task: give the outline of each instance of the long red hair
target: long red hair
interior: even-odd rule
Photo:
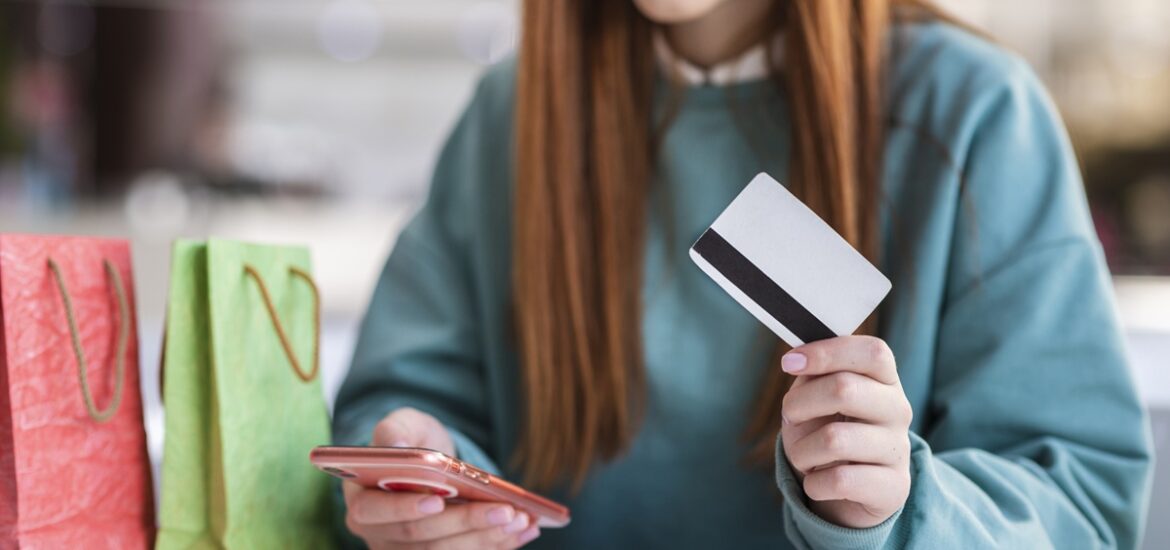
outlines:
[[[644,397],[639,292],[648,195],[652,178],[653,140],[650,115],[655,71],[651,45],[653,26],[629,0],[527,0],[523,6],[516,103],[516,172],[513,273],[515,321],[523,388],[523,423],[515,457],[529,483],[544,488],[567,480],[579,485],[595,460],[616,458],[636,435]],[[883,141],[882,92],[888,29],[900,11],[937,14],[926,2],[915,0],[784,0],[776,3],[785,44],[779,82],[786,90],[793,130],[793,152],[788,181],[791,190],[872,261],[878,254],[877,211]],[[753,447],[749,457],[762,464],[772,461],[772,446],[780,425],[780,402],[793,380],[778,368],[769,369],[744,435]],[[861,332],[875,329],[870,321]]]

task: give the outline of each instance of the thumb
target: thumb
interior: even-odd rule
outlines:
[[[372,436],[372,444],[376,446],[417,447],[432,449],[454,456],[453,443],[445,427],[432,416],[412,408],[400,408],[390,413],[375,426]]]

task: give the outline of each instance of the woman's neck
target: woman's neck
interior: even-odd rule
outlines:
[[[673,51],[687,61],[699,67],[706,68],[736,57],[760,42],[774,30],[777,20],[775,12],[781,0],[730,0],[722,4],[700,18],[687,22],[665,26],[666,37]]]

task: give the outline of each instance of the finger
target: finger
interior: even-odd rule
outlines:
[[[351,497],[361,492],[364,488],[356,483],[351,481],[342,481],[343,493],[347,506],[349,506]]]
[[[421,547],[431,550],[478,550],[486,548],[517,548],[529,542],[539,536],[539,529],[535,526],[530,526],[519,532],[507,532],[501,527],[472,531],[426,543],[421,543]]]
[[[347,524],[351,524],[351,530],[364,532],[371,526],[418,520],[442,512],[446,506],[445,501],[439,496],[404,492],[398,493],[362,488],[347,498]]]
[[[786,372],[800,376],[813,376],[843,371],[849,371],[868,376],[886,384],[894,384],[899,382],[893,353],[885,342],[879,338],[868,336],[841,336],[806,344],[786,353],[781,360],[782,369]]]
[[[516,534],[528,527],[528,518],[516,512],[512,506],[496,503],[467,503],[450,505],[443,513],[424,518],[419,520],[373,526],[367,532],[370,536],[383,540],[398,542],[409,542],[432,541],[450,537],[468,532],[501,527],[507,534]]]
[[[803,384],[791,388],[784,396],[782,406],[782,415],[790,424],[799,424],[815,418],[836,415],[841,415],[871,423],[901,427],[908,426],[912,418],[911,408],[899,384],[886,385],[872,378],[851,372],[839,372],[804,380]]]
[[[540,536],[541,532],[537,525],[532,525],[524,531],[517,535],[514,546],[512,547],[517,548],[526,545]]]
[[[372,444],[378,446],[419,447],[437,450],[450,455],[454,453],[453,444],[444,426],[432,416],[412,408],[404,407],[390,413],[375,426],[372,436]]]
[[[786,447],[791,444],[818,429],[822,426],[831,422],[837,421],[843,419],[833,416],[827,416],[813,419],[798,424],[789,422],[784,415],[781,431],[781,435],[784,440]]]
[[[805,475],[803,482],[804,491],[811,501],[829,501],[846,500],[860,504],[872,513],[877,514],[891,512],[899,506],[909,485],[908,472],[885,466],[858,464],[848,464],[811,472]]]
[[[837,417],[821,417],[799,424],[786,424],[781,427],[781,437],[786,458],[789,454],[789,450],[801,439],[805,436],[815,431],[824,425],[839,420]],[[802,480],[804,473],[793,465],[792,470],[798,480]]]
[[[832,422],[798,440],[786,447],[785,452],[790,463],[796,470],[806,474],[838,462],[859,463],[882,465],[901,465],[909,455],[909,439],[904,434],[900,436],[886,428],[855,422]]]

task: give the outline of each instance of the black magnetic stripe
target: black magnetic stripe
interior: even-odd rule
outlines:
[[[708,229],[693,246],[694,250],[727,279],[771,316],[806,343],[837,336],[828,327],[713,229]]]

